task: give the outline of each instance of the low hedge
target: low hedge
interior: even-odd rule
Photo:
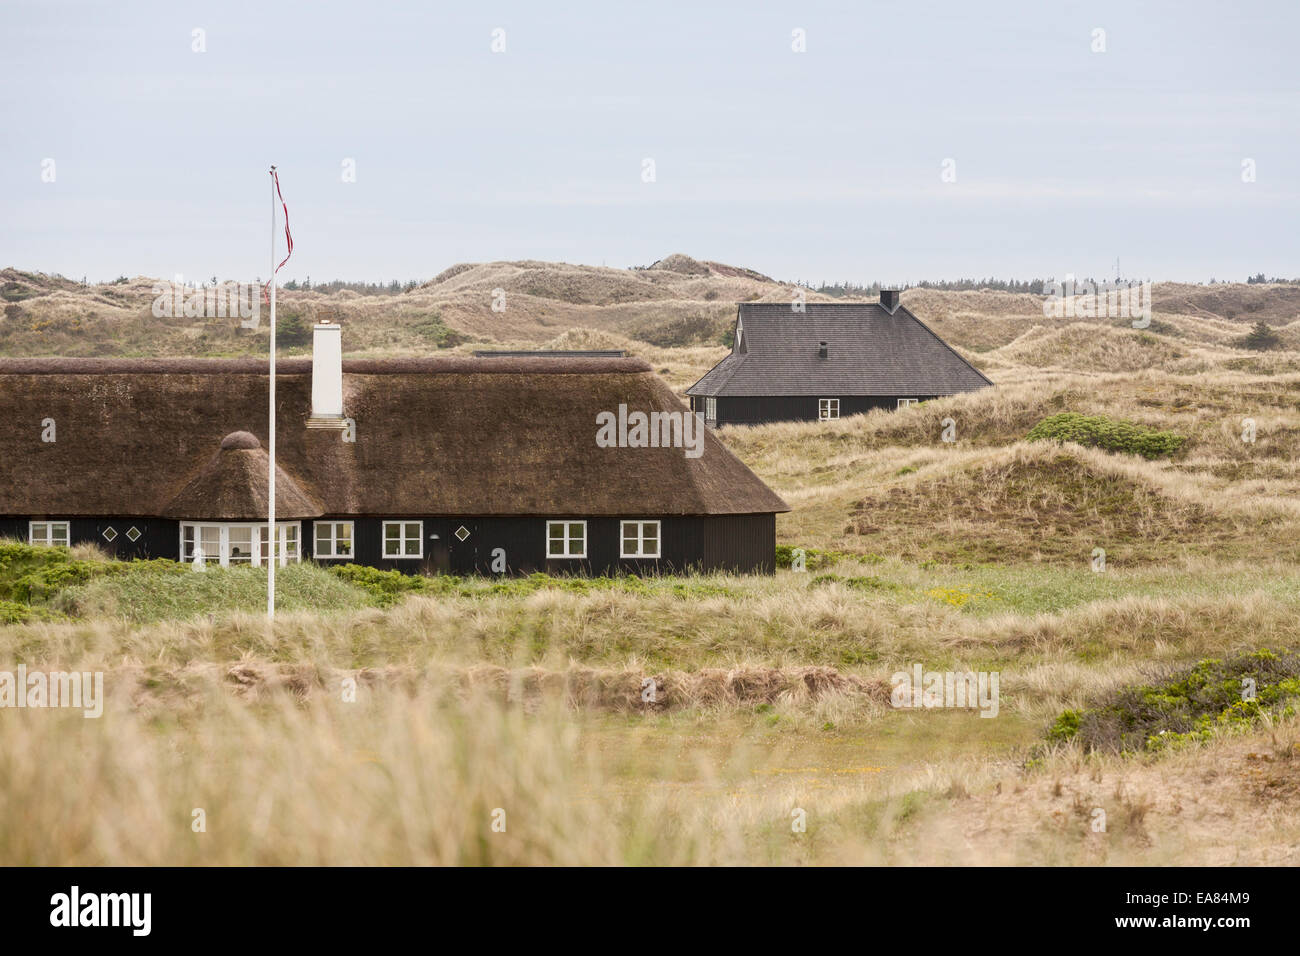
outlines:
[[[1100,448],[1107,451],[1138,455],[1148,460],[1175,455],[1187,441],[1186,437],[1173,432],[1157,430],[1128,421],[1111,419],[1104,416],[1088,416],[1068,411],[1045,418],[1033,427],[1026,437],[1030,441],[1053,440],[1060,442],[1072,442],[1083,446]]]

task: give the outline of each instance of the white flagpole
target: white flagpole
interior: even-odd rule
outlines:
[[[275,518],[276,470],[276,270],[276,211],[275,165],[271,169],[271,197],[272,201],[271,238],[269,381],[269,441],[267,547],[267,572],[268,594],[267,611],[268,621],[273,621],[275,610],[275,571],[278,541]]]

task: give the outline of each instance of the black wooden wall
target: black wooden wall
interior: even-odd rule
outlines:
[[[717,424],[755,424],[769,422],[819,420],[819,400],[823,398],[839,398],[841,418],[879,408],[896,409],[899,398],[915,398],[923,401],[939,397],[934,395],[876,396],[840,396],[829,394],[817,396],[756,396],[746,397],[724,396],[717,399]],[[692,397],[692,408],[703,413],[705,406],[704,397]]]
[[[660,517],[660,559],[620,559],[620,518],[587,518],[587,557],[583,559],[551,559],[546,556],[546,520],[539,517],[448,518],[432,516],[391,520],[423,520],[424,556],[421,560],[387,559],[382,556],[382,518],[336,518],[354,521],[354,555],[351,559],[321,560],[322,564],[356,563],[411,573],[491,574],[494,549],[504,549],[507,575],[524,574],[540,571],[553,574],[665,573],[725,570],[747,573],[773,573],[775,556],[775,514]],[[70,544],[97,543],[122,560],[158,558],[179,559],[179,521],[156,518],[54,518],[70,522]],[[0,536],[28,541],[28,518],[0,517]],[[313,522],[302,521],[302,557],[312,557],[314,542]],[[462,524],[470,533],[463,543],[453,535]],[[103,536],[104,529],[111,526],[118,534],[110,544]],[[125,533],[134,525],[142,534],[132,543]],[[627,519],[655,520],[655,516],[626,515]],[[553,519],[584,520],[582,516],[557,516]]]
[[[540,571],[552,574],[671,573],[693,570],[728,570],[743,573],[773,573],[775,556],[775,514],[740,515],[660,517],[660,559],[620,559],[620,520],[657,520],[654,515],[586,518],[582,516],[449,518],[426,515],[423,519],[424,555],[420,560],[384,558],[382,551],[382,518],[336,518],[354,521],[354,563],[413,573],[491,574],[495,549],[503,549],[508,575],[525,574]],[[587,520],[587,557],[583,559],[553,559],[546,556],[546,521]],[[304,522],[305,557],[315,543],[311,522]],[[454,533],[462,525],[471,533],[462,543]],[[348,559],[320,560],[322,564],[347,563]]]
[[[95,543],[121,560],[163,558],[179,560],[179,521],[158,518],[124,517],[91,518],[51,516],[51,520],[68,520],[70,544]],[[26,542],[29,537],[29,518],[0,517],[0,537],[14,538]],[[133,527],[142,533],[133,543],[126,533]],[[110,527],[117,533],[111,543],[102,535]]]

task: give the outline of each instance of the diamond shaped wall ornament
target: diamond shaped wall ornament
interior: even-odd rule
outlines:
[[[462,543],[469,537],[470,533],[463,525],[456,530],[455,535]]]
[[[112,526],[108,526],[102,533],[102,535],[106,541],[111,542],[119,535]]]
[[[137,541],[143,533],[133,526],[126,532],[126,536],[133,542]]]

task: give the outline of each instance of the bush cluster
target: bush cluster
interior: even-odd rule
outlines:
[[[1174,455],[1183,447],[1187,439],[1177,433],[1152,429],[1132,422],[1111,419],[1104,416],[1088,416],[1071,412],[1049,416],[1036,424],[1027,435],[1028,441],[1054,440],[1058,442],[1070,442],[1089,447],[1097,447],[1107,451],[1139,455],[1149,460]]]
[[[1089,709],[1063,711],[1046,734],[1050,742],[1078,741],[1085,751],[1122,752],[1151,751],[1206,740],[1219,731],[1247,727],[1265,713],[1288,715],[1295,712],[1294,698],[1300,695],[1300,654],[1289,652],[1277,653],[1266,649],[1226,659],[1204,659],[1188,670],[1175,672],[1151,684],[1122,688]]]

